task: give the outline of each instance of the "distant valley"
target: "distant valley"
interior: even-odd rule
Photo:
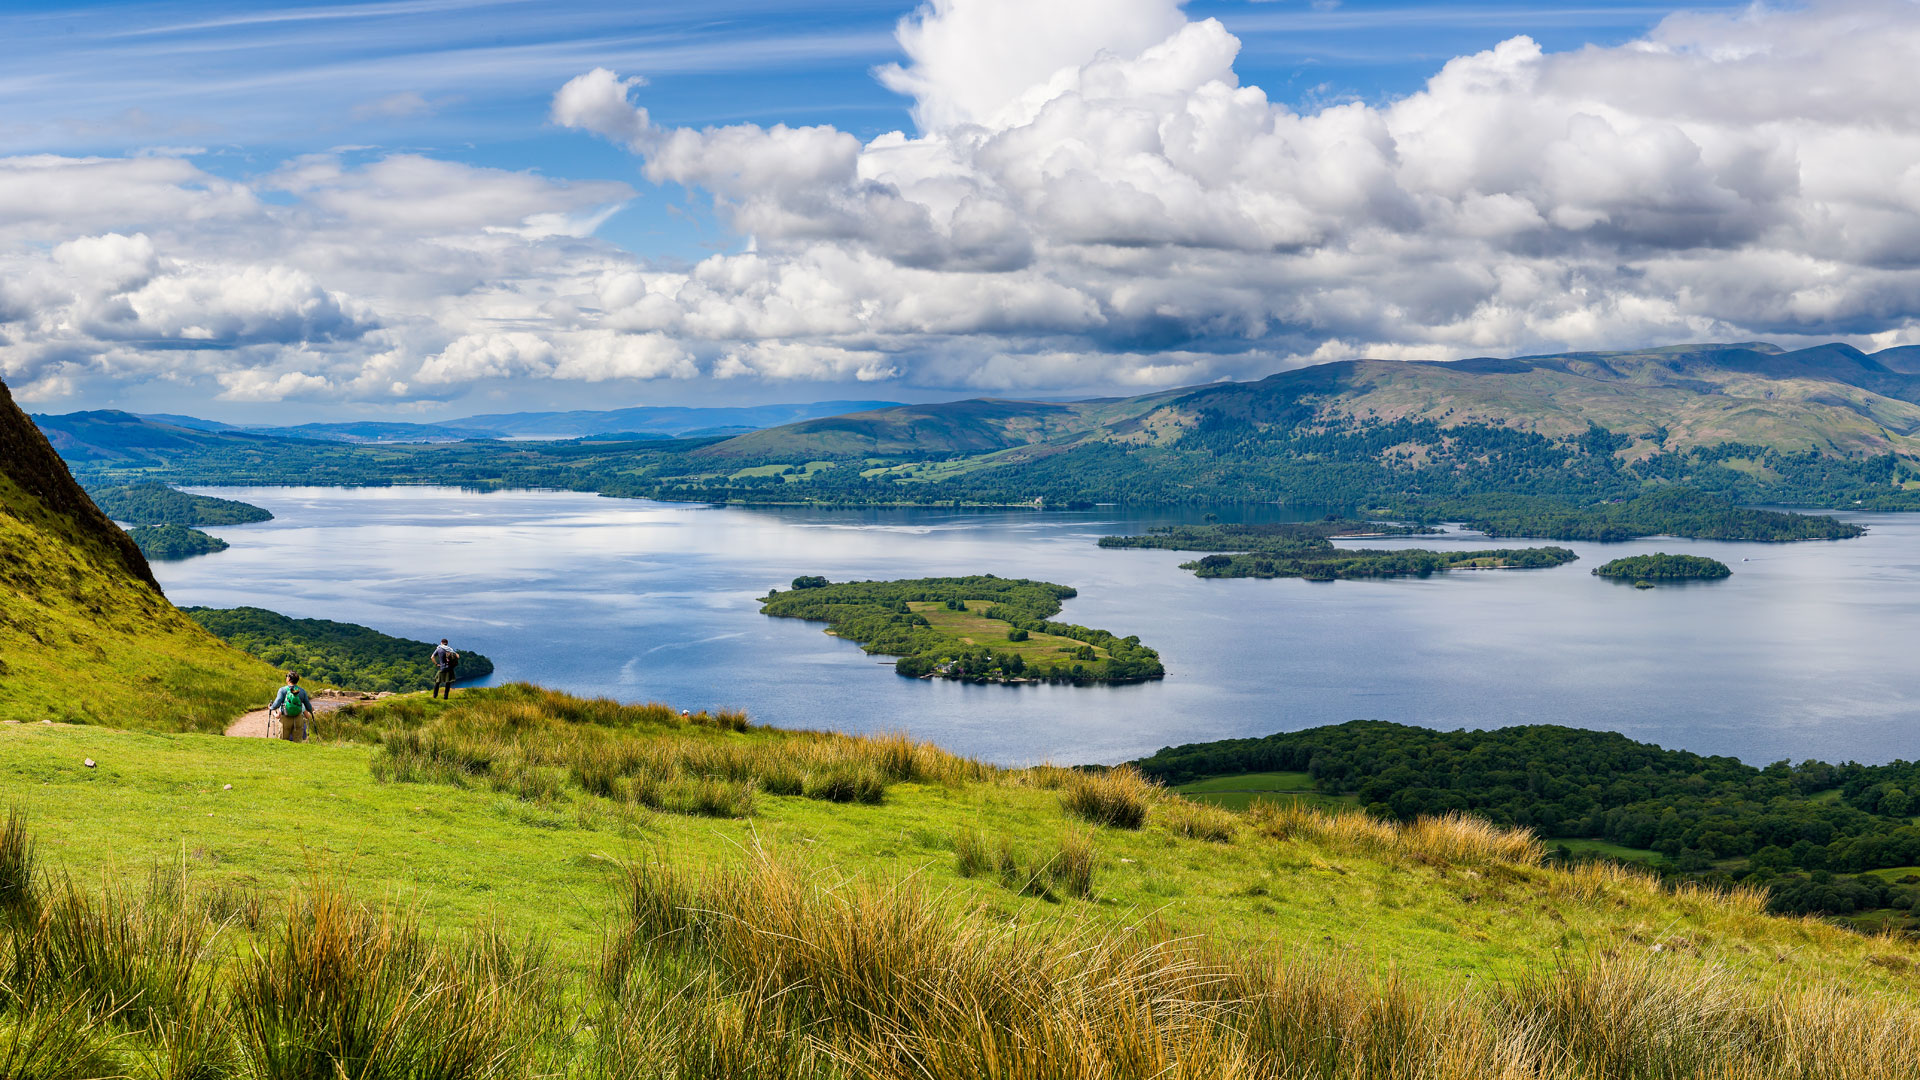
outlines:
[[[234,433],[351,443],[396,443],[451,442],[475,439],[566,439],[619,434],[639,438],[665,438],[738,434],[818,417],[892,407],[899,403],[880,401],[825,401],[821,402],[738,407],[645,406],[611,410],[488,414],[435,423],[376,421],[317,421],[291,425],[239,425],[176,414],[131,414],[141,421],[208,433]]]

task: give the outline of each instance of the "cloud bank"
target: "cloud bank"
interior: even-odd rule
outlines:
[[[1910,0],[1852,0],[1671,18],[1629,45],[1548,54],[1526,37],[1447,63],[1419,94],[1298,113],[1235,76],[1239,43],[1218,20],[1188,20],[1174,0],[934,0],[898,25],[904,60],[875,74],[910,100],[916,130],[862,140],[832,126],[672,128],[653,122],[639,76],[594,68],[557,89],[551,119],[631,149],[644,179],[708,197],[746,249],[670,270],[592,239],[595,228],[635,192],[399,155],[353,168],[332,157],[304,158],[245,185],[217,180],[178,158],[0,160],[0,372],[46,397],[87,376],[215,379],[233,399],[309,396],[386,400],[454,395],[477,384],[514,379],[858,381],[1009,392],[1162,386],[1354,355],[1417,358],[1718,339],[1836,337],[1887,344],[1912,340],[1920,304],[1920,101],[1905,85],[1920,56],[1920,6]]]

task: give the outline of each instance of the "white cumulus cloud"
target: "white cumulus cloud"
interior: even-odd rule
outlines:
[[[632,152],[639,186],[676,185],[707,199],[738,242],[692,264],[653,259],[596,238],[604,223],[641,194],[631,185],[461,164],[420,153],[306,155],[242,180],[212,174],[181,154],[0,158],[0,373],[43,402],[94,384],[162,380],[215,387],[232,400],[438,401],[545,380],[602,383],[713,379],[878,384],[991,392],[1111,391],[1237,376],[1357,355],[1422,359],[1710,339],[1847,339],[1883,347],[1920,339],[1920,101],[1907,84],[1920,59],[1920,5],[1913,0],[1834,0],[1670,16],[1638,41],[1551,53],[1526,36],[1441,64],[1421,90],[1394,101],[1296,109],[1243,80],[1229,22],[1189,18],[1176,0],[929,0],[897,25],[902,60],[873,73],[911,106],[914,128],[865,138],[826,124],[677,127],[656,121],[641,74],[591,68],[556,89],[549,118]]]

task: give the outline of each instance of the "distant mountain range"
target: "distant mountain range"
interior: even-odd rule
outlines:
[[[495,438],[518,439],[562,439],[618,435],[636,439],[734,435],[819,417],[890,407],[899,403],[882,401],[829,401],[737,407],[635,407],[615,410],[487,414],[438,423],[367,421],[315,422],[297,425],[236,425],[177,414],[133,414],[144,420],[195,431],[251,434],[352,443],[426,443]]]
[[[460,483],[489,486],[565,486],[616,494],[707,501],[818,501],[839,504],[946,503],[1233,502],[1289,499],[1331,506],[1423,505],[1503,493],[1548,496],[1576,505],[1625,498],[1652,487],[1682,485],[1737,501],[1920,509],[1920,346],[1868,354],[1838,343],[1790,352],[1761,342],[1449,362],[1347,361],[1292,370],[1251,382],[1223,382],[1128,397],[1068,401],[977,399],[922,405],[835,402],[736,410],[665,409],[478,417],[443,426],[451,434],[556,438],[598,426],[632,433],[587,435],[585,444],[500,446],[484,441],[382,447],[283,438],[298,431],[203,430],[170,421],[102,411],[35,418],[62,455],[102,483],[133,469],[150,479],[198,483]],[[716,419],[768,421],[794,410],[826,413],[740,434],[671,439],[671,431],[711,431]],[[390,428],[348,426],[343,438],[391,438]]]
[[[1488,424],[1563,439],[1597,426],[1640,442],[1639,453],[1733,443],[1837,455],[1895,452],[1920,459],[1920,345],[1867,354],[1842,343],[1789,352],[1763,342],[1680,346],[1636,351],[1436,362],[1353,360],[1293,370],[1252,382],[1229,382],[1124,398],[1062,403],[982,399],[930,405],[900,405],[847,415],[810,419],[734,437],[701,452],[718,458],[803,460],[841,457],[1052,452],[1088,442],[1126,447],[1175,446],[1199,426],[1241,422],[1256,430],[1338,421],[1430,421],[1445,429]]]

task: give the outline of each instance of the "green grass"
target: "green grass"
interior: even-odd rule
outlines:
[[[1862,876],[1872,876],[1880,878],[1888,882],[1898,882],[1901,878],[1911,876],[1920,876],[1920,865],[1903,867],[1887,868],[1862,872]]]
[[[1089,644],[1075,639],[1041,632],[1031,633],[1027,641],[1009,641],[1011,626],[1007,621],[989,618],[983,613],[996,604],[993,600],[971,599],[965,601],[966,611],[954,611],[937,602],[911,602],[907,605],[913,612],[926,618],[934,629],[969,644],[988,648],[997,653],[1017,654],[1029,664],[1071,662],[1070,654]],[[1092,646],[1097,660],[1107,660],[1110,653],[1098,646]]]
[[[1175,789],[1189,795],[1199,792],[1266,792],[1309,793],[1315,791],[1313,778],[1307,772],[1259,772],[1209,778],[1180,785]]]
[[[1558,838],[1548,838],[1544,841],[1550,849],[1565,846],[1576,854],[1596,854],[1624,860],[1651,862],[1660,858],[1659,853],[1650,849],[1638,849],[1598,839],[1571,837]]]
[[[154,588],[134,579],[106,543],[70,517],[52,512],[0,471],[0,720],[38,721],[48,719],[136,728],[220,730],[240,712],[267,702],[280,676],[266,664],[224,645],[170,605]]]
[[[1314,790],[1311,774],[1303,772],[1261,772],[1209,778],[1176,786],[1174,790],[1195,801],[1234,811],[1246,811],[1256,802],[1293,803],[1324,808],[1357,808],[1359,799],[1351,795],[1327,795]]]
[[[337,872],[360,893],[415,906],[429,926],[460,928],[491,917],[512,931],[550,934],[558,948],[581,956],[596,943],[617,883],[612,860],[663,859],[688,868],[721,864],[758,845],[804,857],[830,878],[921,881],[951,911],[979,907],[1020,922],[1121,927],[1155,919],[1170,931],[1247,945],[1313,944],[1416,978],[1515,977],[1552,962],[1566,950],[1644,949],[1654,941],[1684,937],[1701,957],[1748,969],[1761,979],[1827,977],[1841,972],[1879,986],[1904,977],[1863,960],[1886,947],[1817,922],[1775,919],[1695,893],[1672,894],[1634,878],[1589,877],[1519,865],[1467,874],[1448,860],[1402,857],[1360,840],[1306,836],[1276,842],[1248,826],[1224,843],[1174,833],[1178,801],[1162,793],[1140,830],[1106,828],[1093,831],[1094,899],[1062,903],[1016,895],[989,878],[963,878],[954,867],[954,829],[962,825],[1031,853],[1057,849],[1071,819],[1061,805],[1062,770],[1001,774],[968,783],[892,783],[878,805],[762,794],[742,820],[651,812],[569,786],[538,800],[440,783],[382,783],[374,778],[375,747],[361,744],[297,744],[59,725],[0,725],[0,786],[32,815],[44,859],[87,880],[127,879],[182,856],[209,886],[244,886],[278,893],[318,872]],[[441,704],[405,699],[448,723],[512,698],[510,690],[483,690]],[[753,729],[691,737],[779,746],[796,736]]]

